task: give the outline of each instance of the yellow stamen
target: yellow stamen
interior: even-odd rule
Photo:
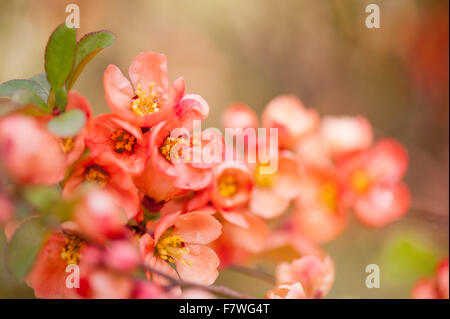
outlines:
[[[324,205],[332,211],[336,211],[337,209],[337,197],[338,199],[337,187],[335,183],[331,182],[326,182],[321,186],[320,193],[320,199]]]
[[[123,129],[120,128],[112,133],[111,135],[111,139],[114,143],[113,144],[113,148],[116,153],[122,153],[124,152],[133,153],[136,142],[136,138],[132,135]]]
[[[186,243],[182,237],[177,235],[171,235],[169,231],[169,233],[162,236],[159,240],[156,246],[156,251],[160,258],[168,262],[173,263],[178,261],[186,265],[191,265],[191,262],[183,259],[183,255],[189,254],[189,250],[186,246]]]
[[[84,176],[86,181],[95,182],[102,186],[106,185],[107,182],[109,178],[109,174],[101,167],[97,165],[92,165],[88,167],[87,166]]]
[[[371,179],[369,175],[366,170],[361,169],[354,171],[351,177],[351,185],[354,191],[358,193],[359,194],[365,194],[369,190],[371,183]]]
[[[156,84],[152,82],[153,83],[149,83],[149,91],[143,91],[140,84],[137,87],[136,92],[136,96],[133,101],[131,109],[136,116],[142,117],[155,112],[159,112],[158,103],[158,99],[157,95],[154,91],[153,88]]]
[[[164,141],[163,145],[159,148],[161,153],[170,164],[172,160],[171,156],[175,156],[177,160],[178,159],[183,155],[183,148],[181,144],[178,150],[179,151],[172,154],[172,148],[179,143],[181,143],[185,145],[187,145],[185,139],[181,137],[177,138],[173,138],[169,136],[168,135]]]
[[[65,245],[62,249],[60,255],[62,259],[66,261],[67,264],[78,264],[80,260],[81,256],[80,255],[81,248],[83,247],[84,243],[83,239],[77,236],[73,235],[68,235],[65,239]]]
[[[274,173],[266,174],[262,173],[262,168],[270,165],[270,162],[265,163],[259,163],[255,171],[255,182],[258,186],[263,187],[270,187],[274,184],[276,176],[276,175],[275,171]]]
[[[73,148],[75,143],[74,138],[70,137],[66,137],[68,138],[62,138],[59,140],[60,144],[60,146],[63,152],[66,153],[70,152]]]
[[[231,175],[222,175],[218,180],[218,186],[220,194],[224,197],[231,197],[237,193],[237,186],[235,177]]]

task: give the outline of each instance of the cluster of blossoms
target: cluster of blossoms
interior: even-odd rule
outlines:
[[[259,125],[258,117],[250,107],[240,103],[229,106],[224,115],[224,127],[234,129],[237,144],[229,143],[215,129],[198,130],[199,125],[209,114],[209,105],[200,95],[185,94],[185,83],[181,77],[169,84],[166,56],[144,51],[133,60],[128,71],[128,80],[115,65],[108,65],[103,80],[106,101],[113,113],[93,116],[88,101],[76,91],[68,91],[66,110],[81,110],[87,121],[75,135],[57,136],[48,129],[48,123],[60,114],[57,109],[45,115],[22,111],[9,113],[0,119],[0,167],[6,173],[0,182],[0,224],[4,225],[7,238],[11,239],[22,223],[38,217],[34,215],[20,221],[14,199],[20,195],[20,188],[32,185],[60,185],[63,199],[74,204],[69,218],[53,227],[45,239],[25,280],[39,298],[174,298],[198,295],[182,288],[184,282],[206,287],[214,283],[221,269],[250,261],[253,257],[283,246],[291,246],[299,258],[276,265],[275,287],[266,294],[266,298],[323,298],[331,288],[334,280],[334,266],[330,257],[320,248],[320,244],[334,239],[345,230],[349,212],[353,211],[359,220],[368,226],[379,227],[396,220],[406,213],[410,200],[409,192],[402,180],[408,166],[407,152],[400,143],[388,137],[374,142],[371,124],[364,117],[320,117],[316,111],[306,108],[295,96],[279,96],[268,104],[262,115],[262,128],[276,129],[277,135],[268,138],[254,134]],[[80,278],[79,284],[68,285],[67,265],[78,265]],[[270,154],[263,159],[256,154],[268,149]]]

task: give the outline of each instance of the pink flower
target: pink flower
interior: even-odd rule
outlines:
[[[249,200],[253,184],[253,178],[248,167],[242,163],[236,162],[225,162],[214,167],[215,179],[213,185],[214,185],[210,195],[212,202],[216,208],[224,210],[230,209],[245,205]]]
[[[367,119],[361,116],[352,117],[348,116],[335,117],[333,116],[326,116],[322,119],[319,130],[322,142],[333,157],[341,156],[349,154],[353,152],[365,150],[371,146],[373,141],[373,131],[371,125]]]
[[[293,224],[296,231],[319,243],[327,242],[337,237],[345,228],[347,224],[348,209],[342,198],[342,188],[337,177],[333,171],[308,169],[300,180],[301,185],[299,195],[295,202],[296,206],[296,210],[293,216]]]
[[[136,56],[130,66],[128,71],[131,83],[126,79],[118,68],[114,65],[109,65],[105,71],[103,81],[105,92],[105,98],[113,113],[127,121],[139,127],[151,127],[164,120],[169,118],[173,107],[177,105],[184,94],[185,85],[183,78],[178,78],[169,86],[167,71],[167,60],[165,56],[161,54],[152,52],[144,52]]]
[[[323,298],[328,293],[332,286],[334,281],[334,265],[332,260],[330,257],[326,256],[322,258],[314,255],[309,255],[295,260],[290,263],[283,262],[278,265],[276,269],[276,280],[277,284],[289,283],[293,283],[297,282],[301,283],[307,297],[310,298]]]
[[[414,286],[412,290],[412,299],[449,299],[449,262],[448,257],[441,260],[437,267],[435,275],[431,278],[424,278],[418,281]]]
[[[124,168],[131,174],[136,175],[142,172],[146,163],[148,156],[148,143],[146,138],[139,127],[133,125],[112,114],[104,114],[94,118],[90,124],[86,138],[87,145],[91,151],[92,156],[107,152],[113,155],[122,163]]]
[[[219,264],[219,260],[215,252],[205,245],[213,241],[220,236],[222,226],[214,217],[207,213],[201,212],[190,212],[183,214],[175,213],[162,217],[156,224],[153,237],[148,234],[144,234],[140,240],[140,248],[144,264],[174,277],[177,278],[177,272],[183,280],[209,285],[215,281],[218,275],[217,268]],[[166,281],[154,274],[150,274],[155,281],[162,282]],[[175,265],[177,271],[169,265],[171,264]]]
[[[225,268],[232,264],[239,264],[245,261],[252,254],[260,253],[264,248],[266,244],[268,235],[268,228],[266,223],[263,219],[248,212],[243,209],[243,211],[237,212],[229,212],[221,214],[224,219],[222,222],[222,233],[220,237],[210,245],[218,254],[221,262],[221,268]]]
[[[248,128],[256,129],[258,126],[258,118],[254,110],[247,105],[243,103],[234,103],[227,107],[223,115],[223,120],[224,128],[240,128],[244,130]]]
[[[0,163],[6,170],[11,177],[18,182],[26,184],[37,184],[52,185],[62,180],[64,176],[66,168],[66,160],[57,141],[45,128],[39,121],[34,118],[16,114],[4,117],[0,121]]]
[[[142,192],[156,201],[166,201],[175,197],[183,195],[192,190],[197,191],[207,187],[214,179],[212,168],[223,157],[223,139],[220,134],[212,130],[206,130],[202,132],[192,132],[196,120],[203,120],[208,114],[209,106],[200,96],[186,95],[174,110],[174,115],[170,121],[163,122],[154,127],[150,133],[149,150],[149,160],[142,174],[134,179],[135,183]],[[210,157],[209,151],[219,156],[218,158]],[[216,147],[219,151],[214,153]]]
[[[408,156],[406,151],[401,144],[392,139],[382,139],[376,143],[373,148],[365,152],[360,153],[344,161],[338,168],[343,182],[347,186],[345,196],[347,201],[353,206],[356,216],[363,222],[368,225],[378,227],[394,221],[403,216],[407,211],[410,201],[410,194],[408,188],[400,181],[406,172],[408,165]]]
[[[278,128],[279,144],[281,148],[289,149],[295,146],[302,137],[311,132],[317,127],[319,119],[317,112],[311,109],[305,108],[302,103],[297,97],[289,95],[282,95],[273,99],[266,107],[262,115],[263,126],[267,128]]]
[[[78,292],[79,288],[68,288],[66,281],[71,272],[66,272],[66,267],[70,264],[79,264],[85,243],[81,238],[76,235],[68,234],[67,235],[61,232],[53,232],[39,252],[32,268],[25,280],[28,285],[34,289],[35,296],[39,298],[79,298]],[[82,268],[79,273],[82,273]]]
[[[109,239],[124,238],[125,226],[127,221],[127,217],[117,204],[115,197],[106,191],[94,189],[87,193],[76,206],[74,212],[74,220],[77,224],[80,232],[81,233],[88,238],[99,243],[103,243]]]
[[[103,188],[113,196],[115,197],[117,202],[122,209],[124,209],[128,218],[132,218],[138,213],[140,200],[137,188],[133,183],[132,179],[113,155],[108,153],[103,153],[96,156],[91,156],[79,162],[74,168],[70,176],[64,185],[63,192],[63,197],[67,198],[75,194],[75,193],[84,182],[90,182]]]
[[[249,208],[252,213],[267,219],[278,217],[287,209],[290,203],[300,193],[300,169],[298,160],[292,152],[284,151],[279,153],[278,162],[278,168],[274,173],[267,174],[262,171],[266,165],[262,164],[258,164],[255,170],[255,185],[252,191],[249,204]]]

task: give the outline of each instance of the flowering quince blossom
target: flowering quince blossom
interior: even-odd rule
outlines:
[[[412,290],[412,298],[417,299],[449,299],[449,261],[448,257],[440,261],[436,269],[435,275],[431,278],[424,278],[418,281],[414,286]]]
[[[302,137],[306,135],[317,127],[319,119],[317,112],[311,109],[305,108],[302,103],[297,97],[289,95],[281,95],[269,102],[264,111],[262,117],[263,126],[267,128],[278,128],[279,144],[282,149],[289,149],[295,146]]]
[[[219,266],[219,259],[214,251],[206,245],[218,238],[221,232],[222,226],[214,217],[207,213],[199,211],[182,214],[176,213],[167,215],[159,220],[156,225],[153,237],[148,234],[143,235],[140,239],[140,244],[141,254],[145,264],[153,267],[167,274],[176,276],[178,272],[181,279],[194,281],[200,284],[209,285],[213,283],[218,275],[217,267]],[[156,274],[148,274],[157,281],[160,280]],[[176,270],[170,266],[170,264],[176,265]]]
[[[128,70],[131,81],[131,83],[126,79],[118,68],[114,65],[109,65],[105,71],[103,81],[105,92],[105,98],[109,106],[114,113],[125,120],[139,127],[151,127],[164,120],[169,117],[173,107],[177,105],[184,94],[185,86],[183,78],[178,78],[169,86],[167,71],[167,58],[162,54],[151,52],[143,52],[137,56],[132,62]]]
[[[344,230],[347,223],[348,211],[348,207],[342,199],[343,190],[338,178],[334,172],[329,170],[322,170],[306,169],[300,181],[300,193],[295,202],[295,211],[293,217],[293,225],[296,230],[317,242],[327,242],[335,238]]]
[[[132,180],[131,176],[127,173],[123,166],[112,154],[107,153],[103,153],[95,156],[91,156],[79,162],[73,169],[71,174],[64,185],[63,192],[63,196],[67,198],[74,194],[83,183],[88,182],[102,187],[115,197],[121,208],[124,209],[128,218],[134,217],[138,213],[139,207],[139,196],[138,191]]]
[[[133,125],[112,114],[104,114],[96,117],[91,121],[86,138],[86,143],[90,150],[92,155],[102,154],[106,152],[114,155],[117,159],[130,174],[136,175],[142,172],[146,163],[148,155],[148,136],[143,134],[140,128]]]
[[[309,255],[295,260],[290,263],[285,262],[278,264],[276,271],[276,276],[277,286],[266,294],[266,298],[274,299],[292,299],[315,298],[323,298],[329,291],[334,281],[334,266],[330,257],[326,256],[322,258],[314,255]]]
[[[66,159],[61,151],[58,141],[46,129],[44,125],[32,117],[17,114],[13,114],[0,119],[0,146],[1,164],[5,167],[11,178],[20,183],[27,184],[36,184],[51,185],[61,181],[64,177],[66,166]]]
[[[408,163],[408,158],[407,153],[403,146],[393,139],[382,139],[375,144],[372,148],[353,157],[343,162],[339,168],[339,172],[343,181],[346,186],[344,195],[354,210],[356,216],[364,223],[370,226],[377,227],[396,220],[404,215],[409,207],[410,199],[409,189],[400,181],[407,171]]]
[[[222,159],[223,138],[214,131],[193,132],[195,122],[205,119],[209,111],[209,106],[199,95],[186,95],[174,109],[174,113],[171,118],[156,125],[149,134],[149,160],[142,173],[133,180],[142,192],[158,202],[168,200],[185,194],[190,191],[200,190],[208,186],[213,180],[212,166]],[[219,150],[216,154],[218,158],[207,161],[205,156],[210,151],[214,152],[215,148]]]

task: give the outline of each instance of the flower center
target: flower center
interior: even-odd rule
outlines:
[[[359,169],[354,172],[353,173],[351,177],[351,186],[356,193],[361,194],[365,194],[369,190],[371,183],[371,179],[369,175],[366,170],[362,169]]]
[[[109,174],[101,167],[97,165],[92,165],[87,167],[84,176],[86,181],[95,182],[102,186],[106,185],[107,182],[109,178]]]
[[[66,137],[68,138],[60,138],[59,141],[60,142],[60,146],[63,152],[66,153],[70,152],[73,148],[75,143],[74,138],[70,137]]]
[[[270,161],[266,163],[259,163],[255,171],[255,182],[258,186],[267,188],[270,187],[274,184],[276,176],[276,173],[263,173],[262,170],[266,167],[270,165]]]
[[[231,175],[223,175],[219,178],[218,182],[218,186],[220,194],[224,197],[230,197],[236,194],[237,192],[237,186],[235,177]]]
[[[159,112],[157,95],[153,89],[155,83],[151,82],[153,83],[149,83],[149,91],[143,91],[139,83],[136,90],[136,96],[134,97],[131,109],[136,116],[142,117],[155,112]]]
[[[181,146],[187,145],[185,140],[183,137],[173,138],[169,136],[167,136],[163,144],[160,148],[160,152],[169,163],[171,163],[173,158],[172,159],[173,155],[177,161],[183,154],[183,147]],[[173,148],[176,147],[175,151]],[[178,145],[176,145],[180,143],[182,144]]]
[[[338,197],[336,184],[332,182],[326,182],[321,186],[320,193],[320,199],[324,205],[332,211],[336,211],[337,209],[337,199]]]
[[[113,148],[116,153],[122,153],[124,152],[133,153],[136,142],[136,138],[132,135],[123,129],[121,128],[112,133],[111,135],[111,139],[113,142]]]
[[[77,236],[73,235],[68,235],[65,239],[65,244],[61,251],[60,257],[64,260],[65,260],[68,265],[71,264],[78,264],[79,262],[81,257],[80,252],[84,244],[84,240]]]
[[[183,259],[183,255],[189,254],[189,250],[186,246],[186,242],[182,238],[181,236],[175,235],[171,235],[170,234],[163,235],[159,240],[156,246],[156,251],[160,258],[170,263],[175,263],[173,262],[178,261],[184,264],[191,265],[191,262]]]

